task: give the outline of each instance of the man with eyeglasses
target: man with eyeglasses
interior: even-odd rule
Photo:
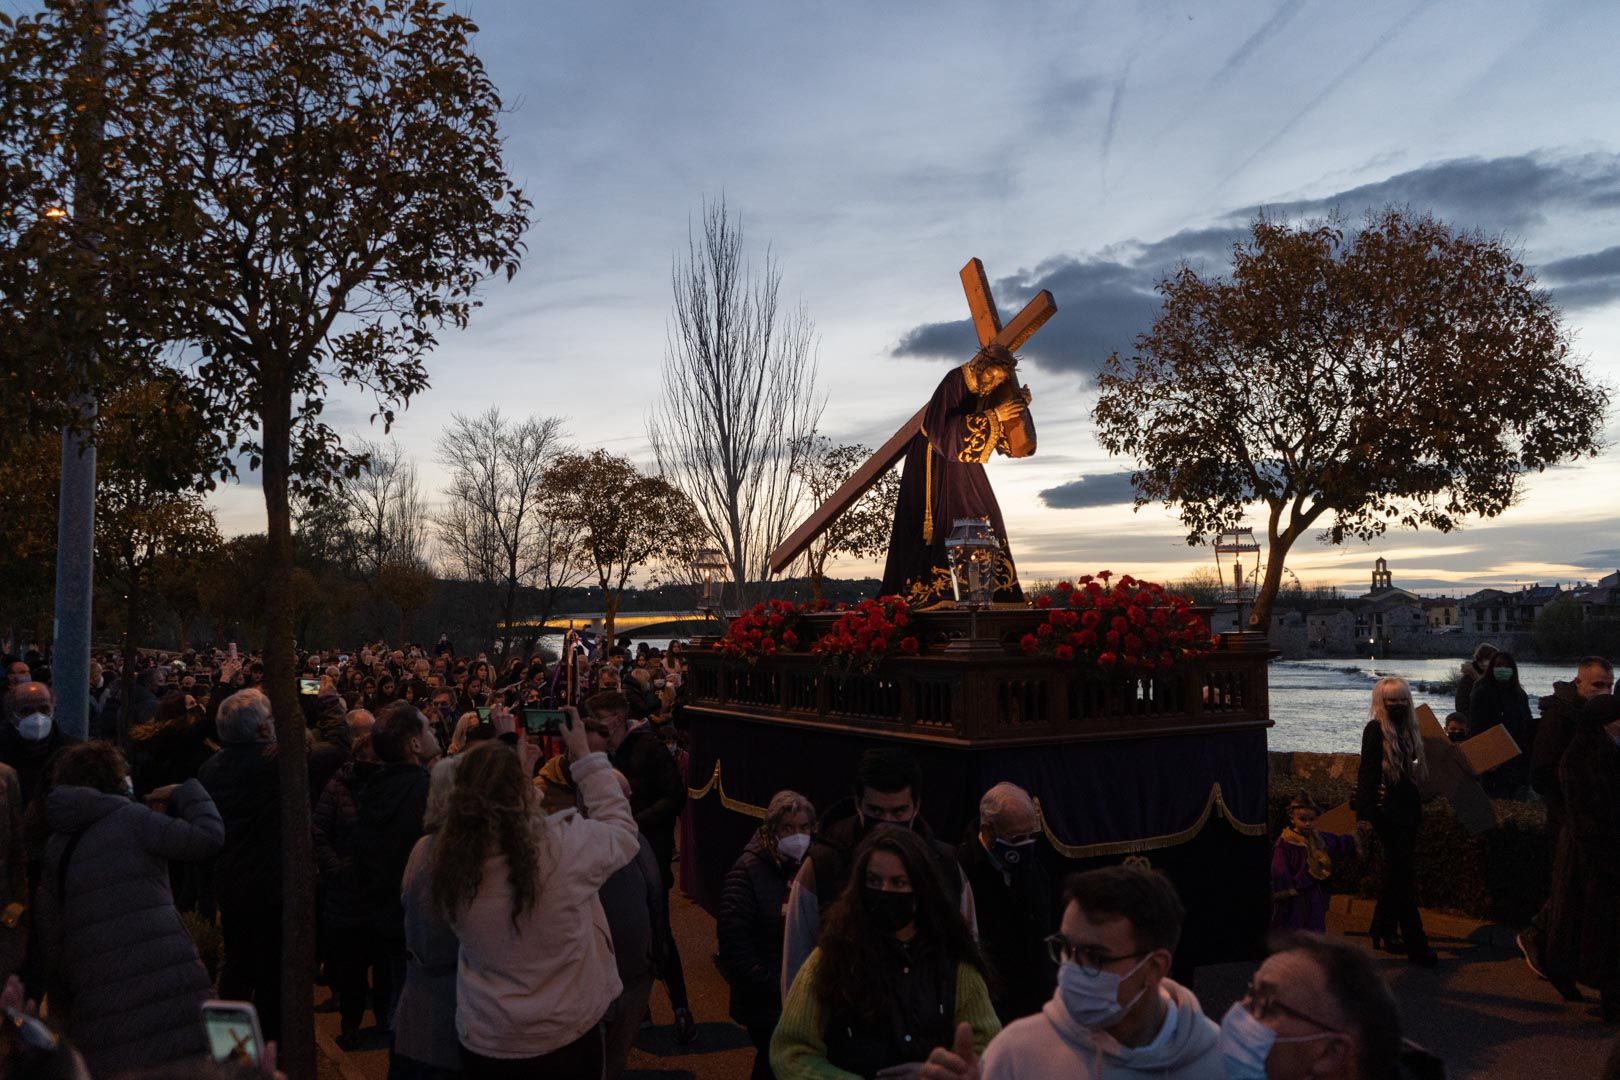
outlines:
[[[1540,698],[1540,719],[1532,751],[1530,773],[1532,787],[1545,801],[1547,813],[1547,842],[1549,850],[1555,854],[1565,819],[1565,804],[1558,776],[1559,764],[1577,731],[1579,717],[1587,702],[1614,690],[1613,665],[1604,657],[1592,655],[1578,661],[1576,676],[1569,682],[1554,682],[1553,694]],[[1545,978],[1542,953],[1549,929],[1553,900],[1550,896],[1528,926],[1516,939],[1529,967],[1537,976]],[[1555,982],[1556,987],[1567,1000],[1578,1001],[1582,998],[1576,985]]]
[[[1227,1073],[1220,1049],[1220,1030],[1204,1013],[1192,992],[1167,978],[1185,913],[1172,885],[1162,874],[1140,867],[1115,866],[1073,875],[1066,886],[1066,905],[1059,931],[1048,939],[1052,958],[1059,966],[1057,991],[1040,1013],[1015,1021],[992,1040],[977,1063],[959,1029],[955,1047],[935,1050],[921,1075],[931,1080],[1023,1080],[1151,1077],[1163,1080],[1225,1080]]]
[[[1257,971],[1244,997],[1230,1008],[1221,1023],[1220,1045],[1227,1076],[1233,1080],[1372,1080],[1397,1077],[1442,1078],[1444,1066],[1430,1054],[1402,1040],[1398,1004],[1369,954],[1359,948],[1304,931],[1276,939],[1273,952]]]

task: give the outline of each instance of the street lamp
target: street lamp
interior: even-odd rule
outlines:
[[[1222,583],[1220,597],[1222,601],[1236,604],[1239,631],[1245,628],[1243,604],[1254,600],[1254,588],[1247,583],[1246,576],[1252,569],[1258,568],[1260,547],[1254,536],[1252,527],[1236,526],[1223,530],[1217,535],[1214,545],[1218,573]],[[1252,556],[1252,566],[1247,570],[1244,565],[1246,556]]]
[[[727,571],[728,565],[723,555],[718,549],[705,548],[697,550],[691,567],[701,580],[698,605],[705,613],[712,616],[715,610],[721,607],[723,579],[718,576]]]

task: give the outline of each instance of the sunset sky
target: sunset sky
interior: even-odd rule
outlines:
[[[1156,507],[1131,513],[1127,462],[1102,453],[1089,420],[1098,363],[1152,321],[1155,281],[1184,258],[1214,274],[1258,208],[1294,217],[1402,203],[1515,242],[1560,302],[1594,375],[1620,385],[1620,80],[1620,4],[1285,0],[1281,3],[783,4],[462,0],[482,29],[477,45],[508,105],[509,166],[536,203],[527,259],[514,281],[490,287],[469,331],[446,337],[429,366],[433,384],[395,427],[433,499],[442,483],[433,441],[454,412],[563,415],[575,440],[651,462],[644,421],[657,392],[671,305],[670,267],[705,199],[723,196],[741,216],[756,260],[769,248],[781,262],[785,299],[804,302],[819,331],[826,436],[876,446],[974,346],[957,272],[970,255],[983,258],[1006,318],[1042,287],[1052,290],[1060,311],[1025,352],[1041,439],[1038,457],[990,466],[1023,577],[1051,577],[1108,567],[1171,580],[1213,563],[1208,547],[1188,548],[1175,515]],[[1521,503],[1499,519],[1449,535],[1408,532],[1338,549],[1302,543],[1288,563],[1304,582],[1364,586],[1374,557],[1388,557],[1398,585],[1430,591],[1596,578],[1620,566],[1619,466],[1613,453],[1532,479]],[[252,479],[215,497],[227,533],[263,529],[263,503]],[[368,437],[366,401],[346,395],[328,408],[341,430]],[[839,574],[875,573],[878,567],[850,563]]]

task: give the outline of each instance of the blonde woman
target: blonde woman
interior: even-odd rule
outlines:
[[[472,730],[480,723],[480,719],[476,711],[470,710],[462,713],[455,724],[447,751],[448,755],[453,757],[463,752],[467,747]]]
[[[1370,931],[1374,947],[1389,952],[1405,952],[1410,962],[1422,966],[1434,966],[1438,959],[1428,944],[1415,897],[1415,854],[1421,819],[1421,795],[1417,785],[1427,777],[1423,745],[1408,683],[1392,677],[1379,680],[1373,690],[1370,709],[1371,717],[1364,730],[1360,765],[1353,802],[1360,832],[1375,831],[1385,854],[1383,879]]]

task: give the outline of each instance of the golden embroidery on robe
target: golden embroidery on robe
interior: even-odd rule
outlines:
[[[1002,422],[992,410],[969,415],[965,421],[965,433],[963,439],[963,448],[958,454],[958,460],[965,463],[986,463],[996,449],[1005,447],[1005,443]]]

